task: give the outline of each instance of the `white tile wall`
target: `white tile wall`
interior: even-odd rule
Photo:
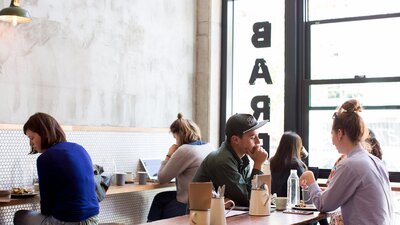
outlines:
[[[169,146],[175,141],[168,132],[128,132],[70,131],[66,133],[68,141],[79,143],[87,150],[91,157],[93,162],[103,166],[107,175],[114,171],[114,166],[119,171],[131,171],[135,172],[143,169],[139,163],[139,157],[158,157],[163,158],[168,150]],[[30,185],[33,177],[36,172],[36,161],[37,155],[28,155],[29,149],[28,139],[21,130],[0,130],[0,189],[8,189],[15,187]],[[170,190],[175,188],[162,189],[108,196],[104,201],[100,203],[100,222],[104,223],[109,222],[114,222],[123,223],[127,225],[146,222],[147,213],[154,195],[161,191]],[[31,204],[5,207],[0,207],[0,224],[5,225],[12,224],[12,219],[15,211],[22,209],[29,209],[40,210],[40,205],[33,200]]]

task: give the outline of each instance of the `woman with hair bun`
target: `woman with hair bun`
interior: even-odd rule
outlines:
[[[203,160],[213,149],[211,145],[202,141],[201,138],[201,133],[197,124],[190,120],[184,119],[182,113],[179,113],[176,120],[170,125],[170,131],[177,142],[170,147],[159,170],[158,177],[158,181],[161,183],[165,183],[170,182],[174,177],[176,180],[176,191],[168,191],[157,194],[153,200],[148,217],[148,222],[164,219],[187,214],[188,194],[188,186],[197,170]]]
[[[393,211],[390,196],[391,191],[389,177],[388,173],[382,161],[378,158],[368,153],[362,144],[368,136],[369,132],[362,118],[359,113],[362,111],[362,105],[356,100],[352,99],[347,101],[334,113],[331,133],[332,137],[332,141],[339,153],[346,156],[337,164],[334,175],[325,191],[322,191],[316,182],[312,172],[308,171],[304,172],[300,178],[300,182],[303,188],[309,188],[310,195],[316,208],[321,212],[327,212],[335,210],[340,207],[343,217],[344,224],[383,225],[389,225]]]

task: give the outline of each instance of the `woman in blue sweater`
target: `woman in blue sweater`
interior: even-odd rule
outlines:
[[[28,136],[30,145],[32,149],[31,153],[41,153],[37,160],[37,164],[40,192],[41,213],[24,210],[18,211],[15,215],[14,220],[14,224],[64,224],[77,224],[94,225],[98,223],[99,206],[95,191],[95,185],[94,176],[91,158],[85,149],[81,146],[75,143],[67,142],[64,131],[55,119],[50,115],[43,113],[36,113],[30,117],[23,127],[24,134]]]

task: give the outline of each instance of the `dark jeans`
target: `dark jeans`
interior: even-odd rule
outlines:
[[[148,222],[164,219],[183,215],[187,214],[187,204],[182,203],[177,201],[176,198],[176,191],[166,191],[168,192],[163,192],[159,193],[154,197],[148,216]]]

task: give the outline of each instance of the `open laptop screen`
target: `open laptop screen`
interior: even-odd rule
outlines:
[[[142,165],[147,173],[149,179],[156,181],[157,179],[159,169],[161,166],[161,164],[162,160],[158,158],[141,158],[140,161]]]

